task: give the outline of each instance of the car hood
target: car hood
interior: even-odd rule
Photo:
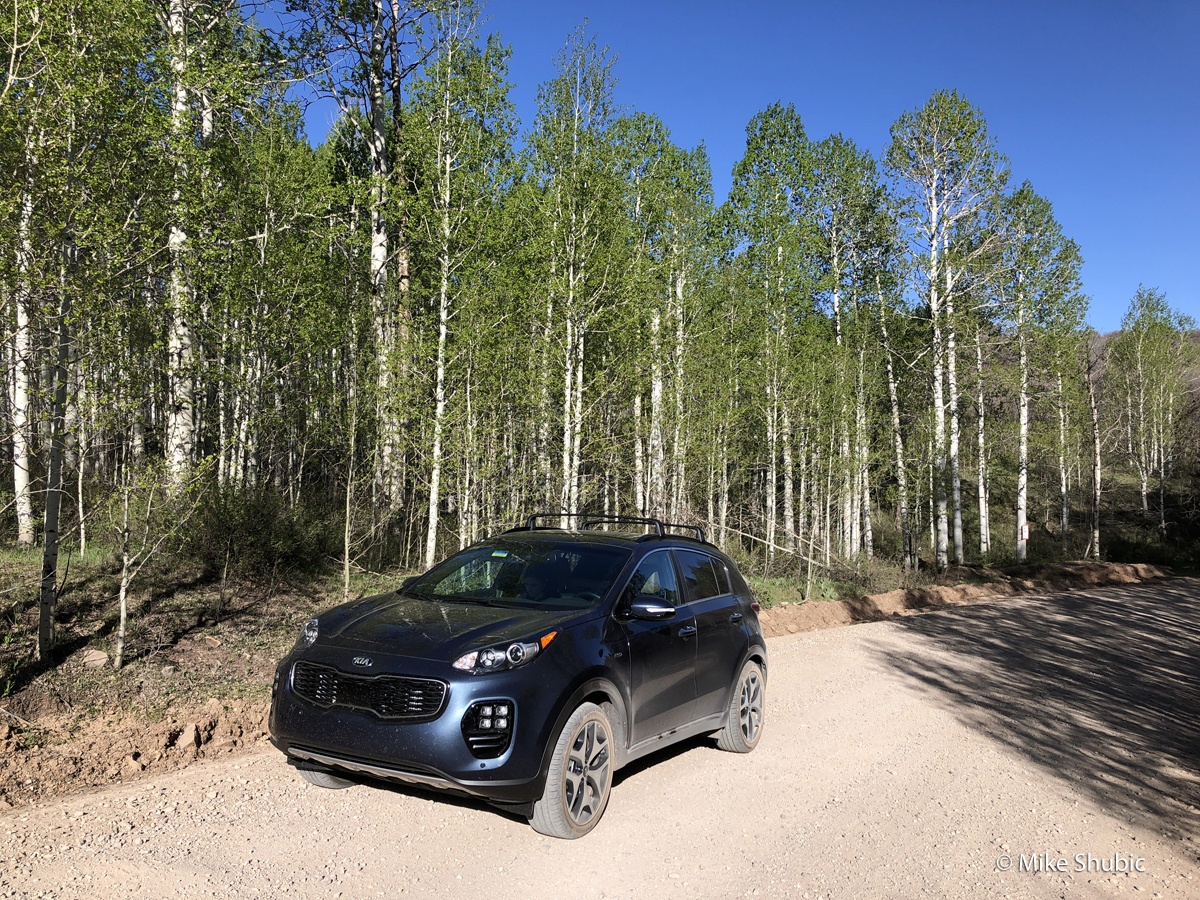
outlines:
[[[322,616],[320,643],[349,648],[369,648],[399,655],[439,660],[452,660],[469,651],[491,645],[539,637],[545,632],[553,630],[574,614],[558,610],[551,611],[501,608],[467,603],[435,602],[392,593],[360,601],[334,611],[327,623]]]

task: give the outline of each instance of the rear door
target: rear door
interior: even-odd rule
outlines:
[[[694,720],[723,712],[729,689],[737,675],[736,669],[748,645],[740,603],[731,592],[730,579],[724,562],[704,552],[678,549],[674,551],[679,565],[686,607],[694,617],[698,632],[696,666],[697,698],[693,713]]]
[[[696,694],[696,673],[697,623],[688,608],[682,606],[677,574],[668,550],[649,553],[638,566],[622,593],[617,609],[627,608],[637,596],[644,594],[657,597],[677,608],[675,618],[659,621],[642,621],[622,617],[621,625],[627,636],[630,658],[631,690],[631,743],[635,744],[672,730],[693,719]]]

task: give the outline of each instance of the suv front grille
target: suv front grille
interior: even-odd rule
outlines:
[[[448,684],[438,680],[388,675],[365,677],[347,674],[330,667],[306,661],[298,661],[293,667],[293,688],[298,696],[317,706],[361,709],[372,713],[381,719],[414,721],[435,719],[442,711],[446,699]]]

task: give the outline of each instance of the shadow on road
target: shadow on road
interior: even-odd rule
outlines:
[[[1044,600],[1006,602],[976,606],[899,620],[900,627],[925,640],[912,642],[907,652],[887,654],[887,663],[938,693],[968,726],[982,730],[1089,795],[1114,815],[1177,839],[1200,838],[1200,579],[1183,579],[1055,596]]]

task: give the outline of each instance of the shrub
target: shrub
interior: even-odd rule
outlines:
[[[212,485],[202,498],[195,525],[189,531],[180,551],[201,563],[210,576],[236,575],[243,576],[277,571],[315,573],[322,571],[330,558],[340,555],[340,523],[336,511],[300,504],[291,507],[278,492],[269,486],[246,488]]]

